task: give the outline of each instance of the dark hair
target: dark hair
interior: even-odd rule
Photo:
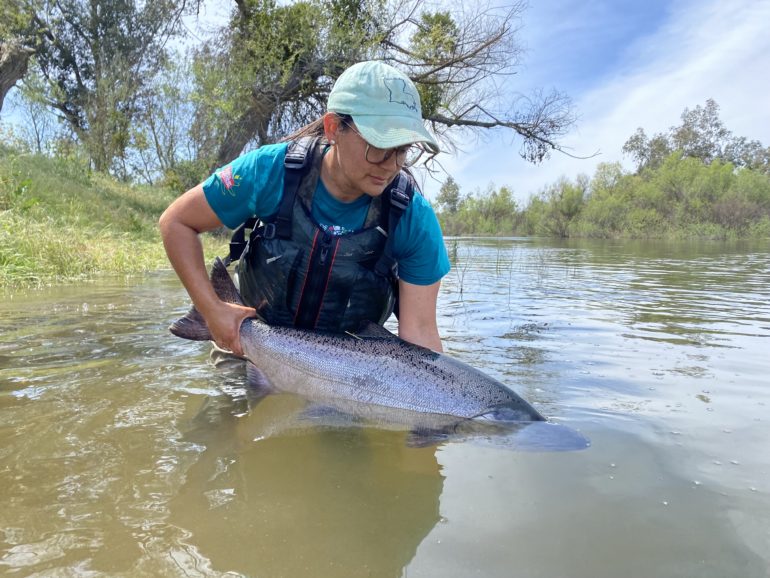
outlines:
[[[281,139],[281,142],[291,141],[308,136],[312,137],[319,136],[324,136],[324,131],[323,116],[300,128],[291,134]],[[342,126],[342,130],[347,130],[348,124],[353,122],[352,116],[340,113],[333,113],[339,118]]]

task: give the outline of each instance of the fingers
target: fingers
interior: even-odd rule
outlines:
[[[252,308],[245,308],[241,308],[240,314],[236,318],[235,330],[229,348],[233,353],[239,356],[243,356],[244,354],[240,341],[240,328],[242,324],[246,319],[256,317],[256,310]]]
[[[256,312],[254,309],[230,303],[220,302],[219,307],[215,310],[209,312],[206,320],[210,330],[212,337],[217,346],[234,354],[242,357],[244,353],[240,339],[240,331],[243,321],[248,318],[256,316]]]

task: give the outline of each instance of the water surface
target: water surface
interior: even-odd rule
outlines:
[[[207,346],[175,339],[165,328],[189,306],[185,293],[171,272],[4,296],[0,311],[0,573],[18,576],[97,576],[434,577],[768,577],[770,573],[770,360],[770,249],[766,246],[730,246],[722,244],[559,243],[520,239],[489,240],[449,239],[453,269],[441,287],[439,325],[447,352],[503,380],[556,422],[578,429],[592,440],[591,448],[578,452],[517,452],[463,443],[427,448],[407,448],[405,432],[358,428],[288,430],[280,426],[302,401],[290,396],[271,396],[257,404],[237,372],[215,370],[207,364]]]

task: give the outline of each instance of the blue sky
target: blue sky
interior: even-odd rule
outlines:
[[[592,176],[598,163],[620,161],[629,166],[621,151],[623,143],[641,126],[650,135],[680,123],[681,113],[713,98],[720,107],[720,118],[735,135],[755,139],[770,147],[770,0],[654,0],[642,1],[531,0],[522,22],[521,39],[527,50],[520,72],[508,83],[507,91],[526,93],[534,87],[555,88],[568,94],[575,104],[580,121],[561,142],[577,155],[601,154],[588,160],[578,160],[556,153],[539,165],[531,165],[518,158],[519,140],[501,131],[482,139],[468,139],[458,144],[464,150],[453,155],[443,155],[441,162],[465,193],[486,189],[489,185],[510,187],[521,202],[564,176],[573,179],[581,172]],[[422,186],[426,195],[432,199],[441,185],[427,178]]]

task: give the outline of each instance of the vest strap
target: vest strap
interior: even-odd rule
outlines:
[[[397,262],[393,256],[392,247],[395,231],[401,217],[406,210],[414,193],[414,185],[405,173],[400,172],[383,194],[387,199],[387,210],[383,212],[383,221],[386,220],[387,232],[387,240],[382,254],[375,265],[375,270],[379,275],[389,276],[395,281],[398,277]]]
[[[287,239],[291,237],[292,214],[294,201],[303,178],[311,166],[313,154],[318,137],[303,137],[289,143],[284,162],[284,192],[279,210],[275,222],[275,235],[280,238]]]

